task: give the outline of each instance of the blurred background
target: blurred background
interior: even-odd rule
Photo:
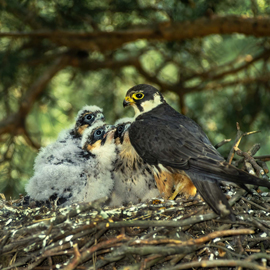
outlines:
[[[86,104],[99,106],[103,108],[108,123],[113,123],[117,118],[134,115],[132,109],[123,109],[122,102],[126,92],[130,87],[140,83],[152,84],[163,92],[169,103],[176,109],[192,118],[201,125],[214,144],[226,138],[236,138],[236,121],[243,131],[259,130],[262,132],[243,139],[239,147],[246,151],[255,143],[261,143],[260,155],[270,154],[270,120],[269,60],[270,54],[270,0],[161,0],[26,0],[0,0],[0,149],[0,191],[8,198],[17,198],[20,193],[25,194],[24,185],[33,174],[33,163],[39,149],[54,141],[60,131],[71,126],[79,109]],[[228,154],[233,142],[223,146],[219,149],[224,157]]]

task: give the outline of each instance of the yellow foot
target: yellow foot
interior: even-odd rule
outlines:
[[[179,193],[182,189],[181,185],[179,189],[179,186],[174,192],[168,199],[170,200],[174,200],[175,198]]]

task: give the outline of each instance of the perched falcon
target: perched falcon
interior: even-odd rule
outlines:
[[[104,117],[102,109],[96,106],[85,106],[78,113],[74,127],[61,133],[55,142],[42,149],[35,160],[34,171],[34,176],[29,181],[26,186],[26,192],[31,199],[44,201],[49,200],[57,200],[58,205],[63,203],[75,193],[74,188],[76,184],[78,189],[87,182],[85,173],[83,173],[83,168],[85,160],[89,158],[89,153],[80,147],[83,132],[86,128],[98,122],[103,125]]]
[[[189,118],[179,113],[169,106],[160,92],[150,85],[142,84],[134,87],[128,90],[123,103],[124,107],[131,105],[135,111],[135,121],[129,126],[129,137],[132,145],[138,154],[145,162],[151,166],[157,182],[163,181],[165,186],[168,178],[170,182],[173,175],[177,192],[182,191],[189,193],[194,193],[194,185],[203,198],[218,215],[226,215],[230,214],[230,219],[235,219],[227,200],[220,187],[220,180],[233,182],[241,186],[245,184],[250,184],[258,186],[264,186],[270,188],[270,182],[254,176],[227,163],[211,143],[208,138],[199,125]]]
[[[98,123],[86,129],[83,136],[81,145],[83,149],[87,151],[91,154],[91,158],[88,159],[85,164],[85,172],[87,176],[87,183],[85,187],[85,191],[81,200],[82,201],[88,202],[104,197],[110,197],[114,186],[113,174],[112,173],[114,163],[116,159],[116,147],[114,143],[114,134],[115,130],[114,126],[108,125],[101,125]]]
[[[116,129],[114,137],[117,151],[117,158],[114,167],[114,188],[112,193],[110,205],[113,206],[118,206],[129,203],[133,203],[134,204],[148,200],[158,196],[159,192],[155,185],[155,180],[153,175],[150,170],[149,165],[145,164],[141,158],[134,158],[137,154],[135,150],[131,144],[129,138],[129,127],[134,119],[132,118],[122,118],[115,123]]]

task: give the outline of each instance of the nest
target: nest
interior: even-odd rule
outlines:
[[[147,203],[112,209],[101,207],[102,200],[91,203],[76,204],[66,208],[49,208],[45,206],[32,208],[18,207],[14,206],[9,202],[2,201],[0,242],[1,264],[4,269],[24,268],[31,269],[100,269],[150,269],[189,269],[193,267],[207,267],[211,268],[225,266],[229,267],[238,266],[251,269],[267,269],[267,262],[270,258],[269,250],[270,242],[270,193],[266,192],[260,195],[243,195],[244,191],[229,186],[229,193],[233,195],[230,201],[237,216],[236,222],[218,217],[199,199],[187,200],[181,197],[175,201],[154,200]]]
[[[270,193],[254,190],[252,195],[243,190],[231,185],[224,185],[223,189],[227,196],[237,218],[234,222],[223,217],[218,216],[201,200],[197,197],[188,199],[179,197],[174,201],[158,199],[145,203],[118,208],[109,208],[103,206],[105,199],[92,202],[75,204],[64,208],[56,205],[48,206],[18,206],[23,199],[12,201],[7,201],[3,198],[0,202],[0,264],[3,269],[63,269],[67,270],[78,269],[198,269],[206,268],[215,269],[270,269]],[[243,152],[238,148],[237,139],[234,145],[234,152],[241,156],[242,161],[248,170],[252,169],[264,176],[268,169],[263,161],[270,157],[253,158],[255,146],[247,152]],[[227,159],[233,159],[231,155]]]

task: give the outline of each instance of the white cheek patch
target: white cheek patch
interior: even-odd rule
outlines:
[[[133,105],[132,106],[134,110],[135,114],[134,118],[135,118],[143,112],[140,112],[140,111],[135,104]]]
[[[143,108],[143,112],[140,112],[138,108],[135,106],[133,106],[133,107],[135,111],[135,117],[136,117],[141,114],[149,111],[155,108],[159,105],[162,104],[161,98],[159,94],[157,93],[156,93],[153,100],[148,100],[144,102],[141,103],[141,105]]]

